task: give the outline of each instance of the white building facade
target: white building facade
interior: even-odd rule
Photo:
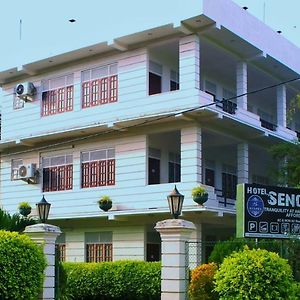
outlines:
[[[217,1],[203,0],[202,9],[176,25],[167,25],[115,39],[112,44],[102,43],[1,72],[0,82],[5,94],[2,103],[1,140],[1,206],[13,214],[21,201],[28,201],[33,207],[43,196],[52,204],[49,222],[59,226],[64,234],[58,239],[66,261],[97,261],[127,259],[158,260],[160,256],[160,239],[154,228],[156,222],[170,217],[166,198],[175,185],[185,197],[182,217],[195,223],[197,230],[193,237],[194,241],[211,241],[233,237],[235,230],[235,189],[237,183],[273,184],[271,173],[275,166],[268,149],[278,142],[295,140],[300,132],[300,120],[297,112],[291,120],[286,116],[291,102],[300,91],[300,83],[295,80],[300,74],[300,50],[238,6],[227,0]],[[210,198],[203,207],[198,205],[191,199],[191,189],[198,184],[205,185]],[[110,196],[114,204],[109,212],[100,211],[97,202],[102,195]],[[19,96],[15,88],[20,84],[26,89]],[[23,164],[27,168],[25,177],[19,169]]]

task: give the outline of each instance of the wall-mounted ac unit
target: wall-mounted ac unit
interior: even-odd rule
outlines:
[[[29,179],[35,179],[37,174],[37,171],[36,164],[32,163],[31,164],[25,165],[21,165],[18,170],[18,179],[21,179],[27,181]]]
[[[27,102],[32,101],[33,101],[33,97],[36,92],[36,89],[32,82],[25,82],[18,84],[15,88],[15,92],[18,97],[23,100]]]

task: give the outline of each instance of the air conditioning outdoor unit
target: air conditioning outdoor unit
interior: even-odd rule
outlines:
[[[36,164],[32,163],[31,164],[25,165],[21,165],[18,170],[18,179],[26,180],[30,179],[34,179],[36,176],[36,170],[37,172]]]
[[[36,88],[34,86],[32,82],[25,82],[18,84],[15,88],[15,92],[18,97],[23,100],[27,102],[29,101],[33,101],[33,97],[36,92]]]

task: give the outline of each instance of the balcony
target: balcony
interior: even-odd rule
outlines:
[[[260,117],[261,126],[272,131],[276,131],[277,127],[277,125],[267,121],[261,118]]]

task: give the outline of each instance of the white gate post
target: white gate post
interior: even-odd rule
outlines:
[[[180,219],[170,219],[161,221],[156,224],[155,228],[160,234],[162,242],[162,259],[161,282],[161,300],[186,300],[186,294],[186,242],[189,238],[192,232],[196,229],[194,224],[188,221]]]
[[[34,224],[36,225],[26,226],[24,233],[28,235],[31,239],[39,245],[43,245],[43,249],[45,257],[47,262],[47,266],[44,272],[45,276],[42,293],[39,296],[39,300],[54,300],[55,296],[55,243],[56,239],[61,233],[60,228],[56,226],[47,224]]]

